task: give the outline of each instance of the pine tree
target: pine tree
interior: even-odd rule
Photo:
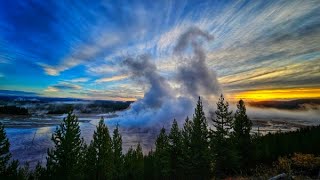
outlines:
[[[135,175],[134,179],[143,179],[144,175],[144,163],[142,147],[141,146],[139,142],[135,151],[135,161],[134,165],[135,169]]]
[[[116,127],[113,132],[113,138],[112,145],[113,151],[114,171],[113,178],[116,180],[118,180],[122,178],[123,172],[123,163],[124,163],[122,151],[122,138],[119,132],[119,126],[117,123]]]
[[[42,163],[38,162],[35,168],[32,173],[33,178],[29,178],[32,179],[45,179],[48,178],[44,175],[46,175],[46,168],[41,166],[41,164]]]
[[[233,119],[232,115],[232,111],[229,111],[229,105],[227,101],[226,103],[222,94],[217,104],[217,109],[215,112],[215,117],[216,118],[212,117],[213,125],[215,127],[215,131],[212,131],[211,142],[211,148],[213,157],[213,161],[215,165],[215,170],[216,176],[222,176],[225,174],[232,173],[237,165],[237,160],[235,151],[232,142],[230,138],[230,130],[232,127]]]
[[[10,145],[8,138],[7,138],[5,130],[3,125],[0,122],[0,176],[4,176],[6,172],[9,161],[12,155],[11,154],[9,151]]]
[[[168,178],[170,175],[170,163],[169,144],[169,140],[164,128],[163,127],[160,131],[160,133],[157,138],[155,144],[156,146],[155,153],[156,171],[156,177],[157,179],[161,179]]]
[[[130,147],[124,157],[124,179],[133,179],[135,171],[134,173],[134,161],[135,157],[134,159],[135,154],[134,149],[131,147]]]
[[[142,149],[139,143],[136,149],[132,149],[134,148],[130,147],[127,153],[124,157],[124,179],[131,179],[136,180],[143,179],[144,175],[144,161],[143,156]]]
[[[112,144],[112,140],[110,136],[108,128],[104,123],[104,122],[103,118],[101,118],[98,125],[96,130],[93,135],[93,139],[90,144],[88,148],[87,155],[87,162],[88,162],[90,171],[87,173],[90,177],[87,178],[94,179],[112,179],[113,171],[113,157]]]
[[[170,177],[174,179],[181,179],[183,174],[183,156],[182,152],[183,150],[182,139],[182,135],[179,129],[177,121],[174,119],[169,135],[169,141],[170,161],[170,166],[171,168],[170,175],[171,173]]]
[[[1,122],[0,124],[0,179],[4,178],[13,178],[17,176],[17,171],[19,163],[17,160],[10,162],[10,160],[12,156],[9,150],[10,148],[10,143],[8,138],[7,138],[5,130]]]
[[[71,179],[80,178],[82,171],[81,166],[83,162],[83,146],[84,142],[82,138],[80,138],[80,130],[79,123],[77,117],[70,112],[67,117],[63,119],[63,123],[58,127],[52,136],[52,140],[55,145],[53,149],[48,149],[47,165],[47,169],[48,175],[54,178],[58,178]]]
[[[182,168],[184,172],[184,177],[187,178],[191,177],[192,173],[192,171],[191,171],[193,167],[191,159],[192,154],[191,149],[191,134],[193,123],[187,116],[181,133],[182,135],[182,145],[183,153],[182,151],[183,161]]]
[[[206,118],[203,110],[203,106],[200,97],[199,97],[193,118],[192,128],[190,136],[190,142],[191,160],[193,168],[191,169],[192,175],[194,178],[209,179],[210,177],[210,171],[211,169],[210,160],[209,143],[208,138],[209,134],[207,126]]]
[[[230,130],[232,127],[233,119],[232,115],[232,111],[229,111],[229,104],[227,101],[226,103],[222,94],[221,94],[220,98],[217,104],[217,109],[215,112],[216,118],[213,118],[212,120],[214,124],[213,124],[216,129],[215,134],[216,138],[218,138],[222,139],[230,136]]]
[[[151,149],[148,154],[149,155],[144,156],[144,179],[155,179],[155,165],[156,161],[155,163],[154,153],[152,149]]]
[[[250,132],[252,127],[252,123],[250,119],[248,117],[246,113],[246,108],[243,100],[240,100],[238,104],[237,105],[237,110],[234,116],[235,122],[234,120],[233,129],[233,138],[236,149],[237,150],[240,164],[243,170],[248,169],[251,163],[252,157],[253,152],[252,151],[253,147],[252,146]]]

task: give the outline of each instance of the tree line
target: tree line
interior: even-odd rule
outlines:
[[[252,123],[247,115],[244,101],[239,100],[235,114],[229,109],[229,105],[221,94],[215,113],[209,119],[213,125],[212,129],[208,125],[208,120],[205,115],[200,97],[195,108],[192,118],[186,117],[183,127],[179,127],[177,121],[173,120],[171,128],[168,133],[165,128],[161,129],[155,141],[155,149],[144,155],[140,143],[136,147],[132,147],[124,154],[122,150],[122,139],[118,124],[111,134],[102,117],[97,127],[89,144],[82,139],[78,120],[74,114],[70,113],[57,128],[52,136],[54,147],[48,150],[46,165],[42,167],[39,162],[35,169],[31,171],[26,167],[19,167],[19,162],[11,159],[11,155],[9,151],[10,143],[5,134],[4,127],[0,125],[0,178],[27,179],[112,179],[118,180],[123,179],[211,179],[212,177],[221,178],[228,176],[243,174],[251,175],[256,166],[262,164],[269,165],[280,156],[287,155],[297,152],[319,154],[320,144],[317,140],[320,136],[320,126],[307,128],[294,132],[269,134],[265,136],[261,136],[251,133]]]
[[[0,114],[15,115],[29,115],[28,109],[22,107],[12,106],[0,106]]]

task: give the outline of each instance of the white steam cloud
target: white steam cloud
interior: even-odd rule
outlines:
[[[180,87],[172,87],[169,82],[169,80],[161,76],[156,66],[148,55],[142,55],[135,57],[130,57],[125,59],[122,64],[126,72],[135,80],[148,88],[143,98],[134,102],[128,110],[120,113],[118,117],[107,120],[110,123],[118,123],[122,126],[128,125],[133,126],[137,125],[152,126],[158,125],[165,126],[175,118],[180,121],[191,115],[198,96],[207,97],[216,95],[220,93],[220,87],[215,72],[210,71],[205,61],[206,59],[206,55],[204,50],[201,45],[203,41],[209,41],[213,39],[213,36],[196,28],[191,28],[180,36],[174,49],[174,53],[180,58],[178,60],[188,62],[178,67],[177,72],[173,80],[177,82]],[[190,46],[194,55],[190,58],[184,58],[183,55],[184,51],[187,51]]]

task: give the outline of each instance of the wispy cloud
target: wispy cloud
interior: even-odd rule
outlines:
[[[100,75],[113,74],[117,72],[118,70],[119,72],[119,67],[114,65],[99,63],[93,63],[95,64],[90,64],[86,65],[87,69],[86,70],[89,74],[94,75]]]
[[[43,91],[46,92],[60,92],[74,90],[79,90],[83,88],[79,85],[74,84],[65,82],[61,82],[58,84],[47,87],[48,88]]]
[[[51,86],[54,88],[64,90],[78,90],[82,88],[81,86],[73,84],[62,82],[64,83],[62,83],[55,85]]]
[[[129,77],[128,75],[116,75],[118,76],[107,77],[99,79],[98,78],[95,82],[99,83],[108,82],[123,80]]]
[[[83,78],[77,78],[69,80],[66,80],[73,83],[78,83],[87,82],[91,79],[89,78],[81,77]]]
[[[5,96],[9,95],[16,96],[39,96],[39,93],[26,91],[10,90],[0,90],[0,95],[5,95]]]
[[[43,91],[46,92],[51,93],[54,92],[59,92],[59,89],[54,87],[49,87]]]

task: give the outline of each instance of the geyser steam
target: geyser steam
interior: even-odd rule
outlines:
[[[175,48],[174,49],[175,53],[180,55],[188,48],[188,44],[192,46],[194,57],[190,59],[184,59],[189,62],[183,64],[183,66],[179,67],[178,72],[176,79],[181,83],[184,89],[183,94],[188,94],[192,96],[192,97],[196,97],[200,95],[205,97],[219,94],[221,90],[215,72],[211,71],[210,70],[205,62],[206,58],[205,50],[204,50],[199,41],[198,37],[204,38],[204,40],[209,41],[213,40],[213,36],[209,34],[204,32],[197,28],[190,28],[187,32],[181,35]]]
[[[180,121],[191,115],[198,96],[205,97],[220,94],[220,87],[215,73],[209,70],[205,61],[206,57],[205,52],[201,45],[201,42],[213,40],[213,36],[196,28],[191,28],[180,36],[174,49],[174,53],[179,57],[179,61],[183,61],[187,62],[179,67],[172,81],[176,81],[180,86],[177,88],[170,87],[169,80],[161,76],[155,64],[150,59],[149,55],[143,55],[135,57],[131,57],[127,58],[123,61],[124,69],[132,78],[149,87],[143,98],[138,100],[132,104],[130,109],[124,112],[121,112],[118,117],[109,120],[109,123],[119,123],[123,126],[132,125],[156,126],[155,125],[165,126],[175,118]],[[192,49],[193,54],[192,58],[183,58],[183,52],[190,46]]]

